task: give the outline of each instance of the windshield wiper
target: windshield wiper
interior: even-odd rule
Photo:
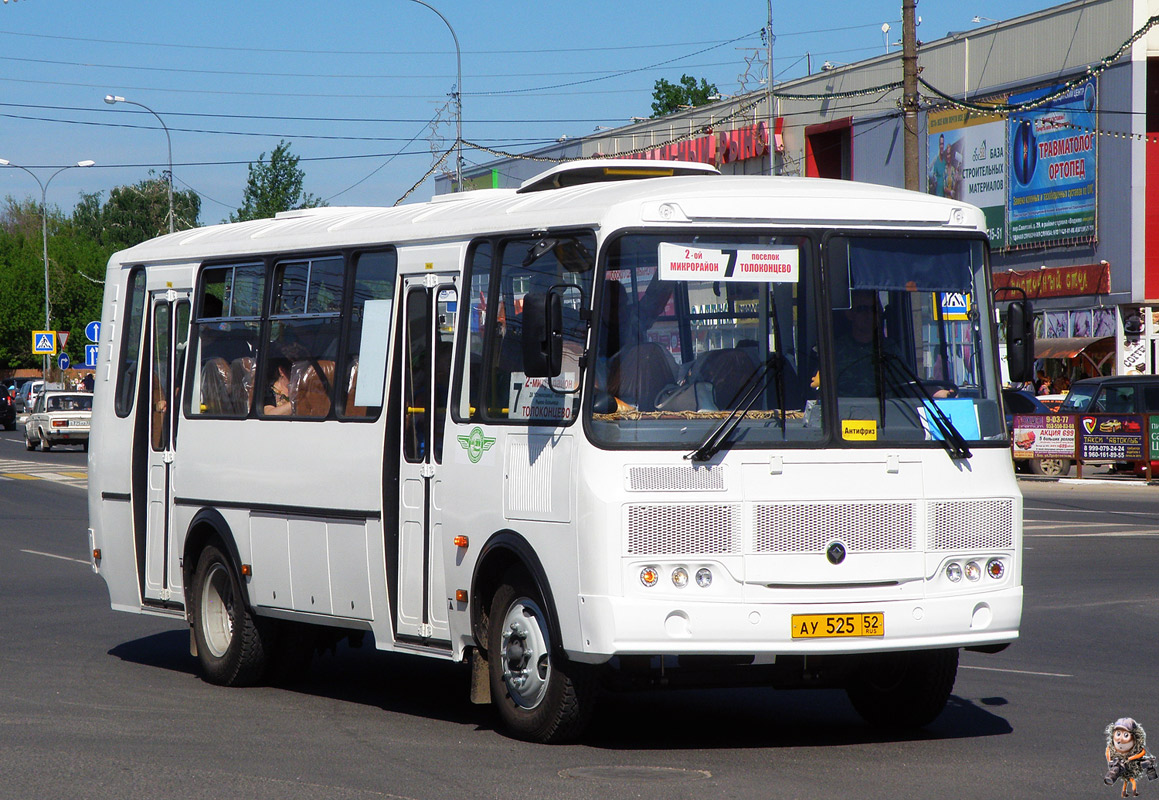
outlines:
[[[916,388],[926,412],[926,418],[936,426],[942,437],[940,441],[951,458],[960,459],[970,459],[972,454],[965,439],[938,405],[936,401],[922,382],[903,359],[895,355],[882,351],[878,359],[885,375],[889,378],[895,392],[903,386],[912,386]],[[878,392],[884,403],[884,392]],[[901,381],[897,378],[899,374],[906,380]]]
[[[779,382],[782,363],[780,354],[774,352],[750,374],[737,397],[739,401],[736,408],[709,434],[696,450],[685,455],[685,459],[700,462],[706,461],[722,449],[727,438],[742,420],[751,408],[763,389],[770,370],[776,370]],[[784,424],[784,412],[782,408],[782,427]]]

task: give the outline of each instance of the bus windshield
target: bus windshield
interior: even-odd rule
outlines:
[[[718,436],[726,447],[872,446],[888,443],[946,446],[956,457],[967,453],[965,443],[1003,438],[990,306],[985,289],[985,252],[980,240],[890,236],[829,236],[820,245],[809,235],[625,234],[608,245],[596,324],[593,390],[588,408],[592,437],[603,446],[684,446],[704,457],[706,440]]]

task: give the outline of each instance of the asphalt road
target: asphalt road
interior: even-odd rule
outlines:
[[[103,583],[87,566],[85,494],[76,481],[34,476],[75,466],[73,453],[29,453],[0,433],[0,458],[28,461],[23,478],[0,478],[0,795],[6,798],[446,798],[668,798],[1118,797],[1118,790],[1103,786],[1103,727],[1124,714],[1158,730],[1159,594],[1155,577],[1159,556],[1159,487],[1026,482],[1026,602],[1022,639],[1001,655],[964,654],[951,705],[927,730],[912,736],[883,735],[865,726],[838,691],[784,692],[752,689],[606,695],[584,743],[558,748],[514,742],[495,732],[489,709],[468,704],[466,672],[452,665],[344,647],[317,660],[306,681],[292,688],[223,689],[201,682],[188,651],[188,633],[180,623],[112,612]],[[1159,791],[1158,783],[1140,786],[1143,796]]]

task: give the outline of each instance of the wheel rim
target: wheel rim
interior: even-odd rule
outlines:
[[[1043,474],[1049,476],[1058,476],[1062,474],[1062,468],[1061,461],[1057,459],[1042,459],[1040,462]]]
[[[528,709],[535,708],[544,699],[551,678],[550,643],[545,631],[543,612],[534,602],[522,597],[511,605],[503,621],[500,651],[504,682],[513,701],[522,708]]]
[[[231,580],[227,568],[219,563],[215,563],[210,569],[204,581],[201,594],[200,613],[203,638],[212,655],[217,658],[224,657],[230,645],[233,635],[233,607],[234,599]]]

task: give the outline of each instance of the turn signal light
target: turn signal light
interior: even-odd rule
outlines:
[[[453,538],[453,543],[456,547],[463,548],[468,547],[469,541],[468,537],[464,535],[458,535]]]
[[[994,579],[1000,579],[1004,574],[1004,563],[999,559],[995,558],[989,560],[986,567],[986,571],[989,576]]]
[[[659,575],[657,569],[650,567],[645,567],[640,574],[640,579],[642,584],[647,587],[652,587],[657,584]]]
[[[252,565],[248,564],[241,564],[241,572],[242,576],[247,577],[252,576]]]
[[[101,549],[99,548],[93,548],[92,555],[94,562],[99,562],[102,556]]]
[[[464,603],[468,602],[468,594],[467,590],[463,589],[457,589],[455,595],[456,601],[460,603]]]

